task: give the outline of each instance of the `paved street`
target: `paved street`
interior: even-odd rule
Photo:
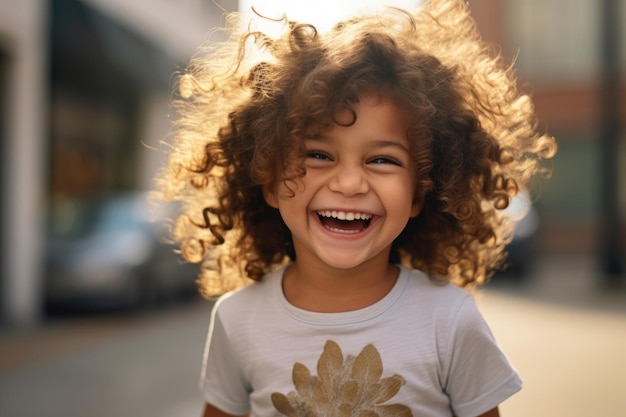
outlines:
[[[50,323],[35,331],[0,335],[0,417],[198,417],[203,403],[196,389],[200,361],[211,305],[206,302],[193,302],[186,305],[173,306],[151,314],[94,317],[68,322]],[[582,417],[620,417],[626,414],[626,301],[626,292],[601,292],[590,278],[595,274],[591,261],[569,259],[541,263],[534,279],[525,287],[504,283],[491,286],[480,294],[479,304],[497,338],[523,377],[524,390],[501,406],[503,417],[553,416]]]
[[[509,417],[545,416],[590,417],[621,417],[626,415],[626,314],[606,313],[533,302],[520,298],[491,293],[485,296],[482,309],[500,343],[523,378],[524,389],[502,405],[502,416]]]
[[[523,390],[501,406],[503,417],[619,417],[626,416],[626,292],[602,290],[592,278],[596,275],[594,264],[587,259],[565,259],[560,261],[544,262],[540,267],[538,276],[523,290],[499,286],[484,293],[479,303],[496,337],[521,375],[524,382]]]
[[[200,416],[203,403],[196,389],[200,362],[211,306],[208,302],[200,301],[188,305],[171,307],[150,315],[98,317],[71,323],[53,324],[33,333],[0,337],[0,416],[5,417],[187,417]]]

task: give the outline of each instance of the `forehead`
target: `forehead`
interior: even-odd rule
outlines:
[[[408,152],[409,142],[407,135],[408,129],[407,119],[402,108],[392,100],[378,97],[368,96],[361,98],[348,108],[344,108],[336,112],[334,122],[311,135],[306,138],[308,141],[324,143],[350,143],[363,145],[369,147],[398,147]]]
[[[353,99],[348,99],[334,105],[330,105],[326,112],[321,116],[314,119],[309,119],[306,128],[308,135],[313,136],[336,126],[351,126],[361,117],[375,117],[377,122],[384,124],[400,124],[405,127],[408,127],[408,112],[401,102],[390,95],[372,92],[364,92],[359,94]]]

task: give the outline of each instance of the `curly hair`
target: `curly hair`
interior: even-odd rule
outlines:
[[[424,201],[421,213],[410,221],[392,246],[390,261],[421,269],[433,278],[448,280],[467,288],[487,280],[504,259],[503,249],[512,236],[512,222],[502,211],[533,176],[546,171],[540,160],[552,157],[557,149],[554,139],[538,132],[530,96],[519,91],[514,72],[480,39],[465,2],[432,0],[413,14],[393,7],[375,15],[357,17],[339,24],[326,33],[319,33],[313,25],[281,19],[282,33],[273,37],[249,28],[238,32],[236,15],[230,18],[231,40],[201,49],[178,79],[178,93],[173,102],[177,112],[168,164],[156,181],[163,199],[183,201],[185,209],[172,232],[188,261],[205,261],[200,284],[203,295],[214,295],[260,279],[269,271],[295,257],[290,233],[277,211],[264,201],[263,186],[295,180],[305,174],[303,140],[311,131],[329,124],[338,109],[351,107],[365,91],[394,99],[406,109],[409,119],[408,138],[417,171],[417,191]]]

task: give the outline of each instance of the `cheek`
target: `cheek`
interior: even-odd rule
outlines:
[[[264,198],[268,205],[274,208],[279,208],[279,205],[290,204],[290,200],[291,200],[301,195],[306,188],[303,179],[298,179],[296,180],[292,180],[282,181],[278,184],[273,186],[267,185],[263,187],[263,192]]]
[[[407,215],[410,217],[415,217],[419,212],[421,208],[421,200],[414,190],[415,186],[411,179],[407,178],[390,183],[385,189],[385,199],[388,201],[393,202],[396,207],[398,214]]]
[[[287,181],[281,184],[278,188],[278,197],[281,201],[288,200],[297,200],[301,199],[306,198],[307,191],[312,188],[308,183],[309,183],[306,176],[304,177]]]

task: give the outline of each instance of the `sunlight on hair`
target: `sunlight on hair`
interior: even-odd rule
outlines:
[[[259,14],[270,19],[279,19],[285,14],[289,19],[312,24],[322,33],[332,28],[335,24],[356,14],[368,13],[387,6],[396,7],[412,11],[419,7],[421,0],[365,0],[353,1],[331,0],[300,1],[286,0],[239,0],[239,7],[242,17],[242,23],[247,25],[252,19],[256,28],[272,35],[274,31],[278,31],[275,25],[254,16],[252,8]]]

